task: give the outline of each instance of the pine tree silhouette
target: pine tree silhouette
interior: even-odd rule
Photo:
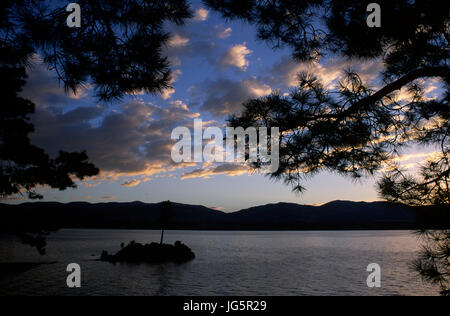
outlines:
[[[449,182],[449,106],[450,62],[449,48],[450,2],[419,0],[377,0],[382,9],[382,28],[371,28],[366,26],[367,6],[371,1],[350,0],[338,1],[309,0],[303,1],[221,0],[204,0],[206,5],[222,14],[223,18],[244,20],[256,27],[258,38],[272,44],[274,48],[290,47],[294,60],[316,62],[325,56],[337,56],[346,59],[359,59],[361,63],[382,61],[384,68],[379,75],[385,85],[378,89],[370,88],[357,73],[347,70],[336,89],[328,88],[313,74],[305,73],[299,74],[297,87],[287,96],[274,93],[270,96],[247,101],[242,112],[229,119],[230,126],[260,126],[280,128],[280,168],[271,177],[283,180],[299,192],[304,191],[303,180],[324,170],[358,178],[388,169],[378,184],[380,195],[393,203],[401,202],[410,205],[430,205],[447,210],[450,203]],[[428,244],[414,266],[427,279],[440,284],[443,295],[449,295],[449,253],[450,246],[449,229],[434,234],[422,233]],[[394,163],[401,149],[412,144],[419,146],[437,146],[440,152],[415,175],[405,173]],[[425,94],[425,86],[433,79],[439,79],[444,93],[439,99],[428,99]],[[403,88],[408,90],[408,98],[403,100],[395,96]],[[261,167],[257,162],[255,168]]]

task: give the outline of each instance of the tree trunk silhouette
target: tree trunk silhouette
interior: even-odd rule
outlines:
[[[172,204],[170,201],[166,201],[161,203],[160,208],[160,212],[161,212],[160,216],[161,230],[161,235],[160,244],[162,245],[163,243],[165,230],[170,222],[171,218],[171,212]]]
[[[162,228],[161,236],[160,245],[164,244],[163,243],[164,233],[164,228]]]

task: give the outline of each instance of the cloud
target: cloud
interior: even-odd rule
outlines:
[[[226,79],[218,79],[214,81],[206,81],[202,84],[194,87],[190,90],[193,97],[198,97],[203,100],[199,102],[203,105],[201,105],[201,110],[206,111],[216,116],[221,117],[236,113],[242,110],[242,103],[250,99],[261,97],[269,94],[273,91],[270,86],[262,83],[257,78],[249,77],[240,81],[234,81]]]
[[[412,161],[423,162],[429,159],[431,159],[435,158],[439,156],[439,152],[435,151],[431,152],[427,152],[429,153],[424,152],[418,153],[409,154],[401,155],[393,159],[394,162],[399,162]]]
[[[295,61],[289,56],[285,56],[268,71],[268,76],[264,77],[268,82],[281,88],[286,87],[295,87],[298,83],[298,74],[301,72],[306,72],[311,73],[318,77],[328,88],[333,88],[340,78],[342,78],[344,71],[350,69],[357,72],[365,82],[371,82],[375,80],[384,67],[381,61],[375,61],[365,62],[348,60],[341,58],[333,58],[323,63],[299,63]]]
[[[82,200],[88,201],[101,200],[107,200],[112,201],[110,200],[115,200],[118,198],[115,196],[105,196],[99,197],[97,196],[88,195],[81,197]],[[80,198],[77,197],[72,197],[73,202],[74,201],[78,201]]]
[[[88,96],[89,91],[91,90],[91,86],[87,85],[78,89],[75,93],[70,89],[66,95],[63,85],[58,80],[55,72],[48,70],[38,55],[35,55],[31,60],[32,67],[27,72],[28,78],[24,88],[20,95],[25,98],[31,100],[33,103],[37,103],[51,105],[59,105],[57,106],[72,104],[75,102],[79,103],[81,99]]]
[[[208,9],[200,8],[195,11],[193,19],[196,21],[206,21],[208,17],[209,13]]]
[[[114,200],[118,198],[115,196],[102,196],[101,199],[106,200]]]
[[[190,39],[186,37],[183,37],[178,34],[177,34],[172,35],[172,36],[168,42],[168,45],[171,47],[180,47],[187,46],[190,41]]]
[[[10,196],[0,196],[0,202],[5,202],[18,201],[25,200],[25,196],[19,195],[14,195]]]
[[[424,79],[422,78],[414,81],[422,87],[423,87],[424,99],[426,101],[435,100],[442,97],[445,90],[442,80],[439,78],[430,78]],[[403,101],[407,101],[411,100],[414,94],[410,91],[408,86],[404,86],[401,90],[395,92],[395,100],[398,102]]]
[[[121,105],[112,111],[101,107],[80,107],[64,113],[61,108],[38,105],[35,113],[31,118],[37,130],[31,136],[32,143],[43,148],[52,156],[56,156],[59,150],[70,151],[79,151],[86,150],[90,160],[98,166],[102,172],[100,176],[90,179],[90,185],[94,185],[101,181],[115,181],[121,177],[132,177],[142,182],[146,180],[137,178],[143,175],[147,177],[155,174],[169,172],[188,165],[176,164],[171,160],[171,150],[172,146],[171,133],[176,126],[189,126],[193,124],[193,119],[201,115],[191,111],[188,106],[178,100],[170,102],[169,106],[165,108],[137,99]],[[137,182],[125,182],[125,186],[137,185]]]
[[[120,185],[122,186],[127,187],[134,187],[138,186],[141,182],[140,180],[134,179],[133,180],[129,180],[124,182],[124,183]]]
[[[295,61],[289,56],[285,56],[268,71],[268,75],[263,76],[259,79],[267,82],[274,88],[282,89],[297,86],[298,82],[298,73],[303,72],[312,73],[322,81],[327,89],[335,89],[340,79],[342,79],[346,70],[350,70],[356,72],[367,86],[374,89],[381,89],[384,85],[380,75],[385,68],[381,60],[365,61],[340,58],[332,58],[320,63],[299,63]],[[426,80],[420,79],[415,81],[423,86],[424,90],[425,100],[430,100],[442,97],[442,81],[438,78],[431,78]],[[410,101],[412,95],[406,86],[400,90],[395,92],[395,98],[397,102],[406,101]]]
[[[232,28],[223,26],[223,24],[215,25],[199,23],[189,23],[183,26],[170,25],[168,31],[173,34],[168,44],[164,49],[163,54],[167,55],[172,66],[180,66],[185,58],[196,59],[201,59],[205,60],[214,67],[218,66],[223,67],[227,65],[220,64],[220,57],[223,52],[218,50],[222,47],[217,42],[218,39],[225,39],[231,36]]]
[[[390,162],[385,164],[382,170],[384,172],[389,172],[396,168],[400,165],[400,169],[407,171],[412,171],[414,170],[418,172],[421,165],[428,161],[437,159],[441,154],[439,151],[425,152],[414,152],[409,153],[405,153],[396,157]]]
[[[224,54],[220,60],[220,64],[224,66],[233,66],[238,68],[243,71],[246,71],[249,65],[249,61],[247,60],[247,56],[251,54],[253,51],[247,48],[245,43],[239,44],[232,47]]]
[[[169,88],[167,89],[166,89],[162,92],[161,97],[164,100],[170,99],[175,92],[175,89],[173,88]]]
[[[214,27],[214,30],[215,36],[221,39],[225,39],[231,36],[232,30],[232,28],[230,27],[224,28],[220,25],[218,25]]]
[[[181,66],[183,58],[202,58],[209,62],[210,64],[215,65],[217,62],[216,57],[218,48],[216,43],[212,40],[207,37],[198,36],[197,38],[201,38],[201,40],[193,40],[181,45],[182,42],[179,38],[177,41],[177,45],[168,46],[163,53],[168,56],[168,58],[172,66]]]
[[[251,171],[246,165],[229,164],[225,163],[220,165],[206,168],[202,168],[196,169],[188,173],[182,174],[181,178],[182,180],[200,178],[204,178],[208,179],[212,177],[217,175],[236,176],[247,174]]]
[[[102,183],[99,181],[95,181],[97,182],[85,182],[84,185],[87,189],[88,188],[95,187],[100,185]]]
[[[161,95],[161,98],[164,100],[170,99],[175,92],[175,90],[172,86],[172,88],[164,89]],[[181,75],[182,73],[179,69],[175,69],[177,70],[172,71],[172,77],[170,83],[172,85],[176,82]]]

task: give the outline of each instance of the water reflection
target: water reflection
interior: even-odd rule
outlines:
[[[135,241],[146,243],[158,240],[160,231],[64,230],[49,238],[48,256],[41,257],[26,247],[15,245],[12,252],[7,240],[2,239],[0,248],[1,262],[30,262],[57,261],[52,265],[39,265],[6,279],[0,279],[0,294],[65,295],[262,295],[437,295],[437,289],[423,284],[419,278],[410,271],[408,265],[419,248],[416,239],[408,232],[381,231],[373,232],[193,232],[171,231],[166,233],[166,242],[171,243],[181,240],[191,247],[197,256],[195,260],[181,265],[171,263],[163,265],[139,264],[112,264],[93,260],[92,254],[99,256],[103,249],[114,253],[119,249],[121,242]],[[82,288],[73,292],[65,286],[66,265],[72,262],[80,263],[82,270]],[[366,284],[366,266],[374,261],[382,266],[382,289],[369,289]]]

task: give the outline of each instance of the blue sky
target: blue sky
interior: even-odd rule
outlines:
[[[239,111],[244,100],[263,96],[275,91],[288,92],[295,84],[295,77],[298,72],[306,70],[313,72],[331,88],[344,70],[350,67],[358,71],[364,79],[376,86],[377,75],[382,67],[380,62],[354,63],[337,58],[329,58],[316,65],[298,64],[291,60],[288,49],[273,50],[267,43],[256,40],[254,27],[240,22],[227,22],[215,13],[204,9],[199,1],[193,1],[195,17],[182,26],[166,25],[173,35],[165,53],[169,56],[174,74],[173,90],[165,91],[161,97],[139,93],[112,104],[98,104],[89,86],[77,93],[66,95],[53,74],[42,65],[37,55],[29,72],[29,79],[23,94],[37,104],[36,114],[32,118],[36,128],[31,140],[54,156],[60,148],[67,151],[87,150],[91,160],[103,170],[99,176],[84,182],[78,182],[78,190],[57,191],[46,188],[39,189],[47,201],[61,201],[118,202],[129,201],[158,202],[164,200],[203,205],[226,211],[233,211],[252,206],[269,203],[286,202],[305,204],[321,204],[335,199],[362,201],[378,200],[374,178],[367,178],[357,182],[333,174],[323,173],[305,182],[307,190],[303,195],[293,194],[290,188],[261,175],[249,174],[242,165],[224,166],[203,164],[193,165],[176,165],[170,160],[171,130],[178,126],[192,126],[194,118],[200,118],[211,126],[222,126],[228,116]],[[403,161],[409,165],[423,160],[433,153],[433,148],[420,150],[411,149],[405,153]],[[439,91],[438,83],[429,86],[430,98]],[[24,200],[12,200],[11,203],[18,203]]]

